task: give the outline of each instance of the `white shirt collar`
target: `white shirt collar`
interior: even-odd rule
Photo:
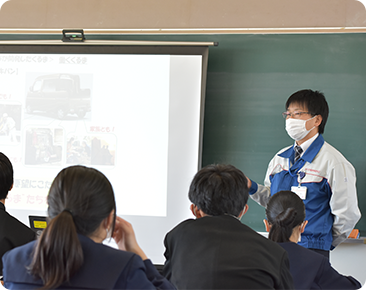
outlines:
[[[317,133],[317,134],[308,140],[301,144],[300,147],[301,147],[303,151],[301,155],[301,157],[310,146],[317,137],[318,137],[319,133]],[[299,146],[299,145],[296,144],[296,141],[295,144],[295,146]]]

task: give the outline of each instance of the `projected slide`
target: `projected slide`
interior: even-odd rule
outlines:
[[[12,49],[0,45],[0,150],[9,157],[14,167],[14,185],[5,204],[7,211],[29,226],[28,216],[47,215],[47,195],[53,179],[62,168],[76,164],[97,168],[105,174],[111,182],[116,196],[117,214],[132,223],[141,246],[154,263],[163,263],[163,239],[166,233],[179,222],[191,216],[189,209],[188,187],[199,166],[200,144],[202,129],[202,104],[203,54],[139,54],[105,53],[105,47],[96,48],[96,53],[90,53],[93,47],[71,46],[59,53],[59,47],[54,48],[44,47],[49,53],[42,53],[43,47],[36,46],[37,53],[32,53],[32,48],[24,54],[24,47],[18,47],[20,53],[9,53]],[[75,47],[79,53],[71,53]]]
[[[126,215],[166,216],[169,106],[170,56],[166,55],[78,55],[16,55],[2,54],[1,59],[0,82],[0,143],[2,150],[13,162],[15,173],[15,184],[6,203],[7,208],[36,209],[45,210],[47,206],[45,198],[52,180],[61,168],[74,164],[81,164],[98,168],[106,174],[115,188],[119,214]],[[149,169],[149,174],[145,174],[141,184],[141,175]]]

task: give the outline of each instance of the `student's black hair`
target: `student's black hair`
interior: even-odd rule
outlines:
[[[189,190],[189,200],[207,215],[216,216],[224,214],[231,214],[237,217],[244,208],[248,201],[249,193],[246,176],[237,168],[231,165],[209,165],[201,169],[194,177]]]
[[[54,180],[50,188],[48,196],[48,213],[50,221],[48,225],[40,237],[36,245],[31,265],[29,267],[31,274],[42,279],[44,284],[43,289],[54,289],[70,279],[79,269],[83,263],[83,252],[78,238],[78,234],[89,236],[96,231],[104,219],[108,217],[113,209],[115,214],[116,210],[114,193],[112,186],[109,181],[102,173],[95,169],[82,166],[72,166],[62,170]],[[114,229],[114,221],[111,229],[112,233]]]
[[[305,206],[303,202],[300,197],[291,191],[280,191],[272,196],[269,201],[266,208],[266,214],[267,220],[271,227],[268,238],[276,242],[288,242],[292,234],[293,229],[297,226],[301,225],[305,219]]]
[[[13,176],[13,168],[11,163],[7,156],[0,152],[0,199],[4,199],[7,197],[8,193],[12,186],[14,181]]]
[[[312,116],[318,115],[322,115],[322,122],[319,126],[319,133],[323,135],[325,128],[329,113],[329,109],[328,104],[325,98],[324,94],[318,91],[314,91],[309,89],[305,89],[296,92],[291,95],[288,99],[285,106],[286,111],[291,104],[298,104],[304,107],[309,111]]]

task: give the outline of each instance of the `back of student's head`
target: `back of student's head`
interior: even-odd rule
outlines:
[[[249,197],[249,193],[246,176],[238,169],[231,165],[210,165],[203,168],[195,175],[189,189],[189,197],[190,201],[206,214],[209,215],[216,216],[224,214],[229,214],[238,216],[245,206]]]
[[[292,233],[293,229],[297,226],[301,225],[305,219],[305,206],[303,202],[299,196],[294,193],[290,191],[280,191],[272,196],[267,204],[266,213],[267,220],[271,227],[268,238],[276,242],[288,242]]]
[[[291,95],[288,99],[285,106],[286,111],[291,104],[297,104],[302,106],[307,109],[309,113],[313,116],[320,115],[322,116],[322,122],[319,126],[319,134],[323,134],[328,117],[329,113],[329,109],[328,104],[325,98],[324,94],[318,91],[314,91],[309,89],[305,89],[296,92]]]
[[[11,188],[13,184],[13,168],[11,163],[7,156],[0,152],[0,200],[6,198],[8,194],[8,193]]]
[[[104,219],[108,217],[113,210],[115,211],[115,201],[113,189],[109,181],[102,173],[95,169],[82,166],[72,166],[62,170],[54,180],[49,191],[48,200],[48,212],[50,220],[49,224],[40,237],[36,247],[32,263],[29,267],[33,275],[42,279],[44,283],[44,288],[49,289],[55,288],[65,281],[67,281],[81,266],[83,262],[83,252],[78,238],[78,234],[86,236],[90,236],[97,230]]]

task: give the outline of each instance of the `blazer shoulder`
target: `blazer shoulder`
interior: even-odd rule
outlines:
[[[5,211],[0,212],[0,218],[1,218],[0,222],[2,226],[0,228],[2,228],[5,232],[5,230],[9,233],[20,233],[22,236],[33,237],[35,238],[35,232],[16,218]]]
[[[298,269],[302,268],[303,269],[307,269],[313,271],[318,272],[323,265],[325,257],[320,254],[292,242],[288,242],[286,243],[279,243],[279,245],[287,251],[290,262],[290,265],[292,265]]]

